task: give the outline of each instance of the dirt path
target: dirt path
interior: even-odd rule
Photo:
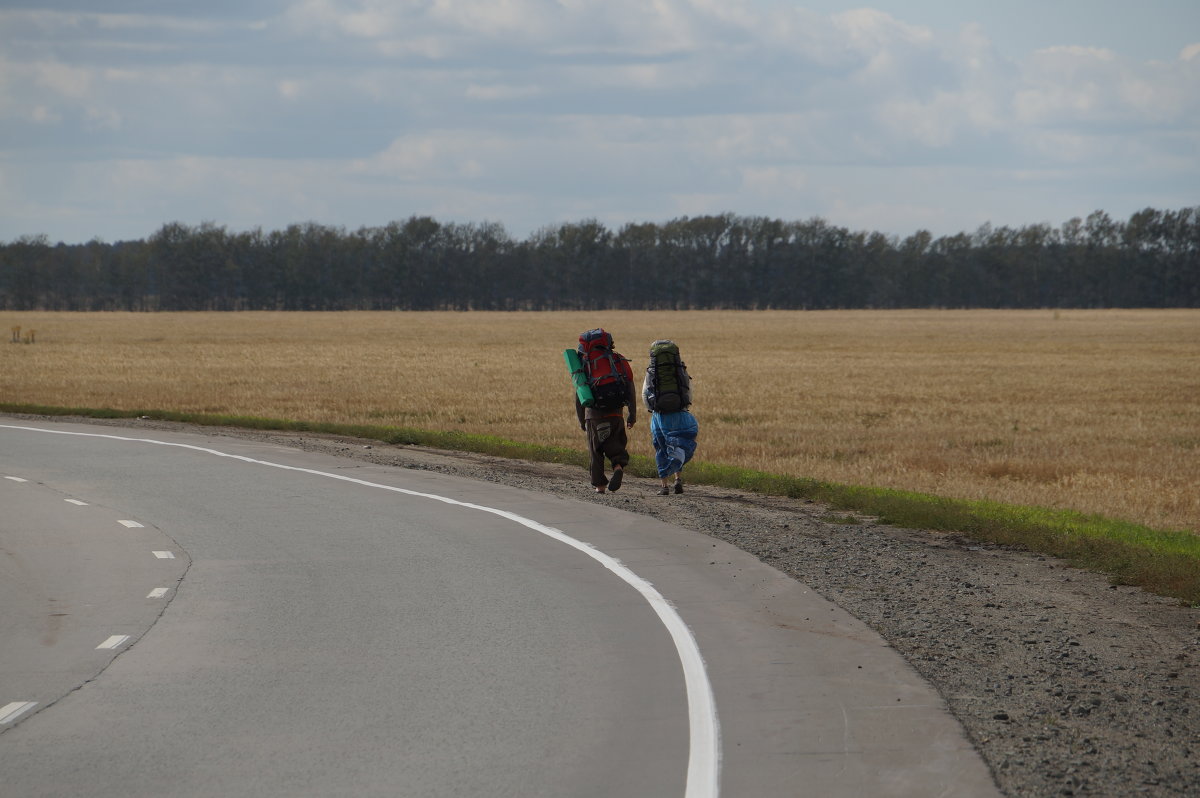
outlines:
[[[939,690],[985,758],[1004,792],[1011,796],[1200,796],[1200,611],[1129,588],[1110,586],[1105,578],[1071,568],[1051,558],[971,542],[956,536],[891,527],[812,504],[692,485],[681,495],[657,496],[655,481],[627,478],[620,492],[597,497],[580,468],[383,445],[333,437],[204,428],[154,422],[97,422],[148,429],[191,429],[211,435],[265,440],[374,463],[443,472],[602,503],[645,514],[728,541],[799,580],[872,626]]]

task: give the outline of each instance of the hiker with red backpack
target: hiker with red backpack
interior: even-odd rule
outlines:
[[[580,334],[577,352],[566,351],[568,366],[574,370],[573,363],[577,363],[581,372],[574,372],[576,379],[576,411],[581,428],[586,432],[590,458],[589,469],[591,483],[598,494],[618,490],[622,482],[623,472],[629,461],[627,429],[635,426],[637,410],[633,374],[628,360],[614,350],[612,336],[601,328]],[[606,478],[606,459],[612,466],[612,478]],[[627,422],[624,416],[626,406],[629,412]]]
[[[657,470],[661,483],[659,495],[667,495],[671,492],[670,481],[674,477],[673,489],[676,494],[683,493],[682,468],[694,455],[699,424],[688,408],[691,403],[691,381],[676,344],[672,340],[662,339],[651,343],[650,358],[643,386],[643,398],[651,415],[650,428]]]

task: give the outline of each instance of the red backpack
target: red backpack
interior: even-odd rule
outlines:
[[[578,350],[594,397],[594,406],[601,409],[618,409],[625,403],[628,395],[627,384],[632,383],[633,375],[628,360],[613,350],[613,340],[611,334],[599,328],[580,334]]]

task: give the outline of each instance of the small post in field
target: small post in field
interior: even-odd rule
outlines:
[[[11,329],[12,334],[11,343],[20,343],[20,333],[21,329],[20,325],[14,325]]]

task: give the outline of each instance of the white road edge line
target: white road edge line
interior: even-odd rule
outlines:
[[[639,592],[655,611],[673,639],[683,668],[689,711],[689,760],[684,798],[718,798],[720,783],[720,746],[718,717],[712,687],[700,651],[693,634],[673,605],[663,597],[651,583],[635,573],[617,559],[599,550],[591,544],[578,540],[555,528],[507,511],[432,494],[367,481],[343,475],[275,463],[193,445],[115,435],[77,432],[1,424],[3,428],[71,436],[98,438],[182,448],[255,464],[328,478],[472,509],[506,518],[574,548],[594,559]]]
[[[22,702],[11,702],[0,708],[0,724],[4,724],[12,722],[18,717],[34,707],[38,703],[31,701],[26,701]]]
[[[88,506],[88,503],[75,499],[65,499],[64,501],[72,504],[78,506]]]
[[[142,524],[136,521],[130,520],[118,520],[118,523],[128,528],[144,528]]]
[[[27,480],[19,477],[13,476],[5,476],[4,479],[19,483],[23,483],[27,482]]]
[[[112,635],[95,648],[110,650],[118,648],[130,639],[130,635]]]
[[[154,556],[159,559],[174,559],[175,557],[174,553],[170,551],[157,551],[153,551]]]
[[[169,588],[163,587],[152,589],[152,591],[145,597],[148,599],[161,598],[165,597],[169,590]]]

